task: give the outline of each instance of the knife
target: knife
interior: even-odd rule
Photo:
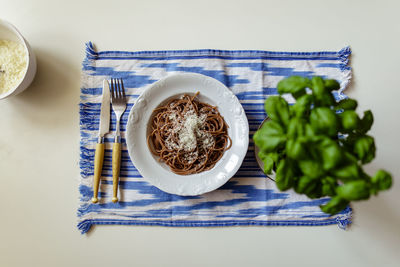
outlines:
[[[93,194],[92,203],[98,203],[98,192],[103,164],[104,154],[104,135],[109,132],[110,118],[110,90],[108,81],[105,79],[103,82],[103,88],[101,105],[100,118],[99,130],[98,137],[98,141],[96,145],[95,155],[94,162],[94,173]]]

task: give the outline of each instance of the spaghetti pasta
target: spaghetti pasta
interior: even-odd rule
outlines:
[[[161,161],[168,165],[173,172],[180,175],[186,175],[193,174],[212,169],[215,165],[222,157],[225,151],[231,147],[232,142],[228,134],[228,126],[216,107],[200,101],[196,99],[199,92],[192,96],[185,94],[180,98],[176,98],[159,107],[154,110],[147,138],[147,142],[150,150]]]

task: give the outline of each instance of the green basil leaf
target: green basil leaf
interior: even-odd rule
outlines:
[[[300,169],[305,176],[315,179],[321,177],[324,173],[324,171],[322,165],[318,161],[314,160],[301,160],[298,162]]]
[[[353,133],[349,133],[348,135],[347,133],[347,137],[341,138],[338,141],[342,144],[345,151],[351,151],[352,153],[354,145],[357,138],[358,138],[358,134]],[[355,157],[355,161],[357,162],[357,160]]]
[[[312,110],[311,109],[310,119],[310,123],[313,129],[316,133],[326,134],[330,136],[337,136],[338,121],[337,120],[335,112],[329,108],[325,107],[319,107]]]
[[[264,153],[273,152],[277,150],[278,148],[283,147],[286,141],[286,137],[284,133],[284,130],[280,124],[274,121],[270,120],[263,124],[261,128],[254,133],[253,139],[255,143]]]
[[[311,191],[307,192],[306,193],[306,194],[309,198],[314,199],[319,198],[323,196],[322,193],[322,184],[321,184],[319,179],[317,179],[315,180],[316,186]]]
[[[361,123],[360,132],[364,134],[368,132],[371,129],[373,122],[374,121],[372,112],[369,110],[368,110],[364,112],[364,115],[362,119],[360,125]]]
[[[361,161],[364,164],[371,162],[375,157],[375,153],[376,149],[373,137],[366,135],[365,135],[356,139],[354,145],[354,149],[353,151]]]
[[[301,176],[303,177],[300,177],[296,186],[295,189],[296,192],[302,194],[307,194],[312,192],[316,188],[318,184],[318,180],[305,176]]]
[[[329,202],[324,205],[320,206],[321,210],[326,213],[331,214],[331,215],[339,213],[341,211],[346,208],[349,203],[350,202],[344,199],[339,196],[335,196],[331,198]]]
[[[328,184],[323,184],[322,187],[322,194],[325,196],[333,196],[337,193],[335,193],[335,188],[337,188],[333,186]]]
[[[324,80],[320,77],[316,76],[314,76],[311,81],[312,85],[312,89],[314,98],[314,102],[315,106],[331,106],[335,104],[335,101],[333,96],[330,91],[325,88]]]
[[[356,130],[359,126],[360,124],[360,120],[356,112],[352,110],[345,110],[344,112],[339,115],[341,119],[341,125],[345,132]]]
[[[351,201],[354,200],[359,200],[368,199],[370,195],[370,189],[366,181],[362,180],[357,180],[359,181],[351,181],[347,183],[345,183],[336,188],[336,191],[337,195],[344,199]]]
[[[298,140],[290,139],[286,142],[286,150],[287,156],[293,159],[300,159],[304,158],[306,154],[304,145],[297,139]]]
[[[355,164],[357,165],[358,161],[358,159],[352,154],[347,151],[345,151],[344,154],[344,159],[345,163],[346,161],[350,163]]]
[[[294,105],[289,105],[289,113],[291,118],[296,116],[296,113]]]
[[[307,138],[311,138],[315,136],[316,134],[316,133],[312,126],[310,125],[312,124],[307,123],[305,126],[305,134]]]
[[[350,163],[350,164],[344,166],[340,168],[336,168],[330,171],[333,176],[338,178],[339,179],[344,182],[355,180],[359,179],[360,173],[358,164],[354,163]]]
[[[260,150],[258,154],[258,155],[263,162],[264,164],[264,173],[267,174],[271,174],[273,169],[274,164],[274,160],[273,159],[269,154],[270,153],[265,153],[264,151]]]
[[[322,142],[319,144],[319,148],[322,156],[323,168],[325,170],[329,170],[335,167],[339,164],[342,159],[343,155],[341,149],[337,143],[333,140],[329,138],[324,138]]]
[[[266,159],[265,157],[264,164],[264,173],[267,174],[272,174],[273,167],[274,165],[274,160],[273,162],[272,158],[268,157]]]
[[[378,170],[375,175],[371,178],[371,182],[372,182],[374,187],[379,190],[386,190],[390,188],[392,184],[392,176],[387,172],[383,170]]]
[[[276,152],[270,152],[272,153],[268,153],[268,156],[273,160],[275,164],[277,164],[279,160],[279,154]]]
[[[325,79],[324,82],[325,88],[330,91],[335,91],[340,89],[340,85],[339,82],[333,79]]]
[[[322,185],[322,194],[325,196],[332,196],[336,195],[336,191],[335,191],[338,184],[337,183],[335,179],[329,176],[328,176],[321,179]]]
[[[313,96],[308,94],[305,94],[297,99],[295,104],[292,106],[296,116],[301,117],[305,116],[310,110],[311,109],[311,105],[313,101]]]
[[[287,136],[290,138],[296,138],[302,136],[304,136],[306,133],[306,126],[307,122],[306,120],[302,118],[295,117],[290,120],[287,130]]]
[[[277,186],[279,190],[284,191],[288,190],[289,189],[293,186],[294,182],[294,169],[291,162],[287,159],[282,159],[279,163],[277,168],[275,181]]]
[[[279,82],[277,86],[278,93],[282,95],[282,94],[289,93],[293,95],[296,98],[300,97],[305,94],[305,89],[309,87],[310,87],[310,80],[307,78],[299,76],[291,76],[289,77],[284,79]]]
[[[344,99],[338,102],[336,106],[336,109],[339,110],[355,110],[357,108],[357,104],[358,105],[356,100],[348,98],[349,99]]]
[[[325,81],[321,78],[323,77],[315,76],[311,78],[311,83],[313,94],[314,95],[320,97],[324,95],[326,92],[324,82]]]
[[[284,126],[286,126],[289,124],[290,116],[289,108],[288,104],[285,99],[279,96],[269,96],[265,102],[265,110],[267,114],[271,119],[272,120],[277,122]]]

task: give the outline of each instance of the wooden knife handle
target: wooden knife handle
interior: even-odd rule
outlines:
[[[93,190],[93,194],[92,203],[97,203],[98,201],[98,193],[100,181],[102,170],[104,155],[104,143],[97,143],[95,152],[94,165],[94,177]]]
[[[118,187],[120,171],[121,153],[121,143],[117,142],[116,141],[113,145],[112,156],[112,163],[113,183],[113,193],[112,202],[116,203],[118,200],[117,194],[118,192]]]

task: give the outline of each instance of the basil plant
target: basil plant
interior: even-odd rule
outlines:
[[[355,111],[357,104],[356,100],[349,98],[336,102],[332,92],[340,88],[339,83],[335,80],[318,77],[309,78],[297,76],[292,76],[280,81],[277,87],[279,96],[269,96],[265,102],[265,110],[270,120],[266,121],[253,137],[255,144],[259,149],[259,156],[264,164],[264,173],[269,174],[276,171],[276,185],[282,191],[293,188],[295,192],[306,195],[310,198],[330,197],[329,202],[321,206],[322,211],[331,214],[335,214],[346,208],[351,201],[365,200],[383,190],[390,189],[392,182],[391,174],[383,170],[378,170],[372,177],[364,171],[362,165],[370,162],[374,159],[376,149],[373,137],[367,134],[373,123],[373,113],[369,110],[364,112],[362,119]],[[280,95],[291,94],[296,100],[295,104],[291,105]]]

